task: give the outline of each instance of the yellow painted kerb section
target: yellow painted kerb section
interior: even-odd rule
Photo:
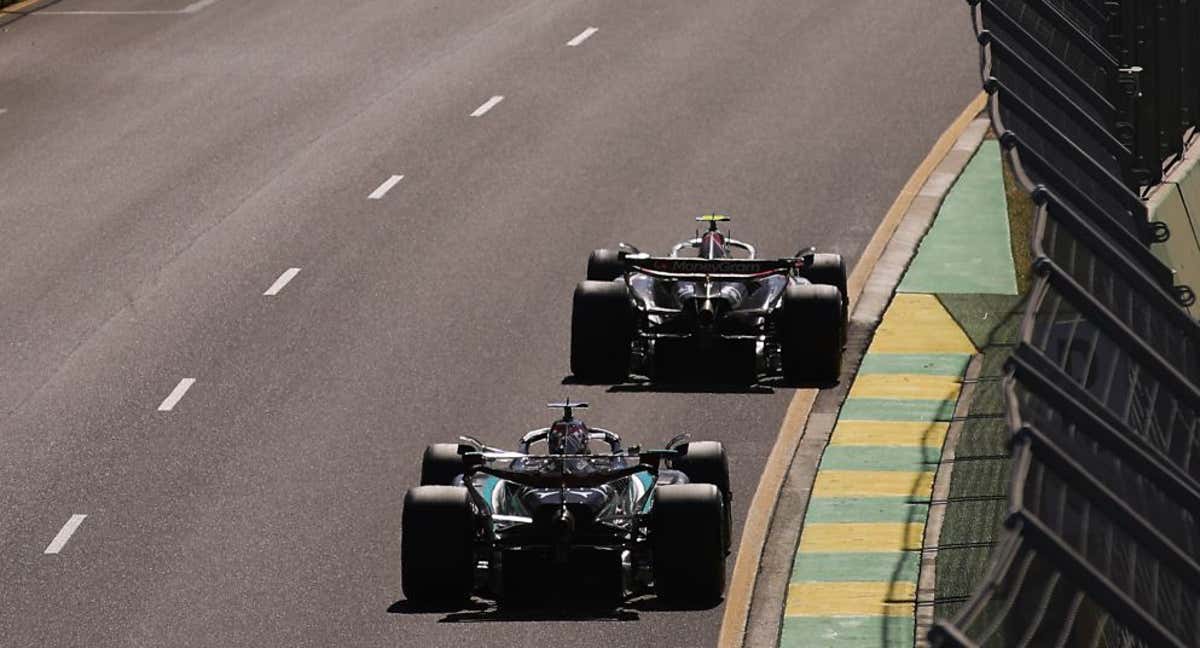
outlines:
[[[896,294],[875,335],[868,353],[935,354],[942,353],[973,354],[977,352],[970,340],[934,295],[920,294]]]
[[[885,471],[869,471],[821,470],[817,475],[812,492],[812,497],[901,497],[905,496],[926,497],[931,493],[933,472]]]
[[[830,446],[852,446],[925,447],[942,448],[949,424],[945,422],[856,421],[839,421],[831,435]]]
[[[892,553],[905,550],[919,550],[923,544],[924,521],[907,523],[808,523],[802,532],[798,553]]]
[[[812,616],[821,617],[840,616],[857,617],[880,616],[904,617],[914,615],[914,604],[906,601],[915,601],[916,585],[910,582],[810,582],[789,584],[785,616]]]
[[[849,393],[850,398],[906,399],[923,400],[956,400],[961,387],[961,380],[955,376],[920,375],[915,374],[860,374],[856,379]]]

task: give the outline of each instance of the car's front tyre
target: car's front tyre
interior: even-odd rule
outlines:
[[[465,465],[462,457],[458,452],[458,444],[439,443],[428,446],[423,454],[421,470],[421,485],[438,485],[447,486],[452,485],[456,477],[465,474]]]
[[[613,249],[597,249],[590,253],[587,268],[586,279],[597,281],[611,281],[623,276],[625,271],[624,260],[625,252]]]

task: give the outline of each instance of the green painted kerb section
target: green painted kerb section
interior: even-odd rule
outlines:
[[[940,458],[941,447],[849,446],[828,446],[824,454],[820,466],[820,470],[840,470],[889,471],[922,472],[935,471]]]
[[[886,399],[864,398],[851,398],[846,401],[840,413],[839,420],[913,421],[948,421],[952,418],[956,401]]]
[[[917,583],[919,569],[920,553],[911,551],[891,553],[796,553],[791,582],[902,582]]]
[[[963,376],[972,356],[965,354],[897,354],[871,353],[864,357],[859,370],[859,374],[902,374],[948,376]]]
[[[996,140],[985,140],[949,193],[931,229],[922,242],[917,255],[899,287],[899,292],[914,293],[955,293],[1018,294],[1011,250],[1006,197],[1005,198],[1000,147]]]
[[[910,617],[784,617],[780,648],[879,648],[895,646],[912,647],[915,628],[914,619]]]
[[[810,500],[804,523],[895,523],[924,522],[928,511],[927,498],[897,497],[855,498],[823,498],[817,497]]]

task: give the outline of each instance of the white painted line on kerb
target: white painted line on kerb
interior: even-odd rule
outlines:
[[[265,296],[275,296],[300,272],[301,268],[290,268],[281,274],[278,278],[263,294]]]
[[[0,108],[0,115],[3,115],[7,113],[8,111],[8,110],[4,108]]]
[[[491,98],[469,115],[472,117],[482,117],[505,98],[502,96],[498,95]]]
[[[397,184],[405,177],[402,175],[392,175],[389,179],[384,182],[374,191],[367,197],[370,199],[377,200],[381,199]]]
[[[160,405],[157,411],[171,411],[195,382],[195,378],[183,378],[174,389]]]
[[[565,44],[570,47],[576,47],[580,45],[598,31],[598,28],[594,27],[589,27]]]
[[[66,544],[76,530],[87,516],[84,514],[74,514],[70,518],[64,525],[48,546],[44,549],[44,554],[58,554]]]

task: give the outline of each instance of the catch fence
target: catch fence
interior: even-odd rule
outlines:
[[[1018,344],[1010,358],[1004,385],[1013,450],[1008,514],[987,574],[955,619],[938,621],[929,636],[934,646],[1200,647],[1200,327],[1183,309],[1196,299],[1191,287],[1175,285],[1173,273],[1150,250],[1172,234],[1165,226],[1151,224],[1144,197],[1181,157],[1196,128],[1200,94],[1200,2],[1184,0],[969,0],[981,49],[981,68],[992,122],[1018,181],[1032,194],[1037,207],[1032,245],[1035,273]]]

